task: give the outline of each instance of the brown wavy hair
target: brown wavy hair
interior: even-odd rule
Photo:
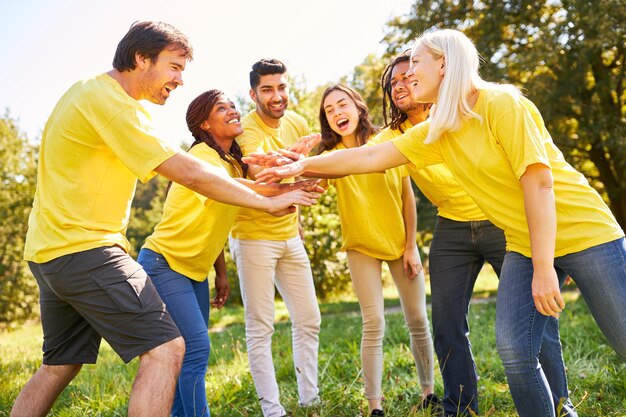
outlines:
[[[205,143],[219,154],[220,158],[232,165],[232,161],[227,157],[229,156],[235,159],[241,167],[244,179],[247,175],[248,169],[248,165],[242,161],[243,154],[237,142],[233,140],[231,147],[228,154],[220,147],[211,135],[211,134],[201,128],[202,123],[207,119],[211,111],[217,102],[220,96],[224,94],[221,90],[213,89],[201,94],[192,101],[188,107],[186,115],[186,120],[188,128],[195,140],[189,148],[189,150],[200,143]]]
[[[322,139],[320,145],[318,145],[318,154],[334,148],[337,144],[341,142],[341,136],[332,130],[326,116],[324,108],[324,100],[332,91],[340,91],[346,93],[350,99],[354,102],[358,110],[359,116],[359,121],[355,132],[358,146],[365,144],[371,136],[380,130],[371,121],[369,117],[369,110],[362,96],[356,91],[349,87],[339,84],[326,88],[323,94],[320,104],[319,117]]]
[[[159,54],[166,49],[179,49],[188,61],[193,60],[193,49],[187,37],[177,29],[171,25],[163,22],[144,21],[133,23],[127,33],[118,44],[113,61],[113,67],[121,72],[133,70],[136,66],[135,55],[139,54],[155,62]]]

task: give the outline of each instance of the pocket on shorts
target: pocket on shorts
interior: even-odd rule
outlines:
[[[69,255],[64,255],[47,262],[38,265],[39,269],[44,276],[48,276],[58,274],[72,261],[74,254],[67,254]]]
[[[123,312],[133,312],[138,313],[164,310],[164,304],[158,295],[154,286],[143,268],[133,260],[130,264],[123,267],[110,267],[92,275],[93,279],[109,297],[114,304]]]

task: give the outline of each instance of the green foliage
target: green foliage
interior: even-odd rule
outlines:
[[[29,214],[31,209],[36,183],[37,150],[19,130],[15,120],[11,118],[8,111],[0,119],[0,165],[2,169],[0,180],[1,189],[0,200],[0,324],[13,326],[32,316],[37,306],[37,286],[23,258],[23,254]]]
[[[497,0],[475,1],[416,0],[408,15],[395,18],[388,23],[385,39],[389,54],[404,49],[418,34],[438,28],[457,28],[464,31],[474,42],[485,61],[481,72],[485,79],[512,83],[524,88],[530,99],[537,104],[556,143],[563,151],[568,161],[587,176],[591,184],[603,193],[622,228],[626,227],[626,75],[624,64],[626,56],[626,3],[621,0],[607,0],[598,2],[589,0]]]
[[[161,175],[157,175],[152,179],[145,183],[138,182],[132,205],[129,224],[126,235],[131,245],[130,256],[136,257],[144,243],[146,238],[152,233],[155,227],[161,219],[162,212],[168,186],[169,180]]]
[[[381,76],[387,64],[386,60],[380,58],[370,53],[363,62],[355,67],[349,85],[359,92],[365,100],[370,113],[370,118],[375,125],[379,126],[383,126],[382,107],[382,89],[380,83]]]
[[[345,253],[339,251],[341,247],[341,231],[339,218],[336,205],[336,194],[332,186],[322,196],[318,204],[310,207],[303,207],[301,217],[305,236],[304,245],[310,260],[317,296],[324,301],[341,294],[350,288],[350,278]]]

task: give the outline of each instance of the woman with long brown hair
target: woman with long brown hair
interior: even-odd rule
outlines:
[[[424,404],[438,401],[434,395],[434,371],[433,346],[426,309],[424,278],[420,259],[416,244],[416,215],[415,198],[407,172],[402,168],[394,168],[384,172],[350,176],[328,180],[336,188],[343,243],[342,250],[346,251],[352,283],[360,305],[363,321],[361,352],[365,393],[372,416],[384,416],[382,404],[383,342],[385,327],[384,302],[382,288],[382,262],[387,263],[399,295],[403,312],[410,335],[410,345],[418,372]],[[322,137],[319,153],[359,147],[365,145],[378,130],[369,119],[369,111],[362,97],[351,88],[341,85],[336,85],[324,91],[319,114]]]

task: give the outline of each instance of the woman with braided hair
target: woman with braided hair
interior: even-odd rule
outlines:
[[[138,257],[138,261],[148,273],[185,341],[186,350],[171,412],[171,416],[210,416],[205,389],[205,378],[210,350],[210,342],[208,334],[209,294],[207,275],[214,263],[216,267],[215,289],[217,295],[209,302],[213,307],[220,308],[225,304],[230,292],[223,255],[223,249],[236,214],[238,207],[214,201],[174,183],[166,196],[162,218],[152,235],[148,237]],[[190,149],[190,154],[210,164],[221,175],[233,177],[262,195],[273,196],[289,190],[322,191],[315,181],[303,181],[295,184],[260,186],[245,178],[248,167],[241,159],[242,153],[235,138],[243,132],[240,122],[240,114],[233,102],[220,91],[214,89],[203,93],[193,100],[188,108],[186,116],[187,125],[195,140]]]

